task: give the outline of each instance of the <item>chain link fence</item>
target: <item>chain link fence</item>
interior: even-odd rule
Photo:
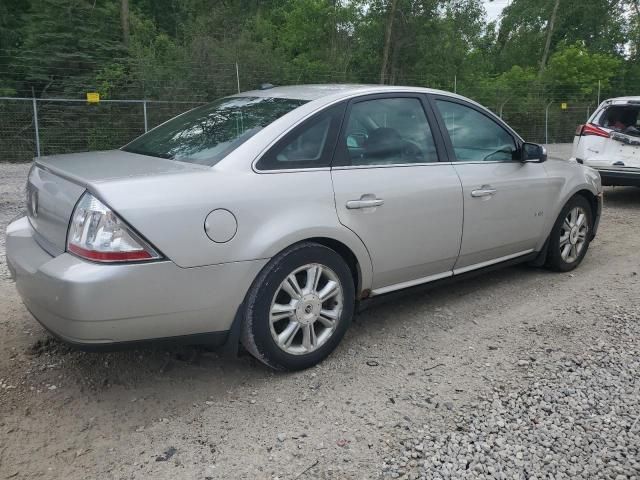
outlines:
[[[150,129],[178,114],[202,104],[203,102],[135,100],[109,100],[91,103],[74,99],[41,99],[0,97],[0,161],[11,162],[22,162],[29,161],[38,156],[118,148]],[[572,141],[577,124],[585,123],[594,110],[596,104],[583,104],[567,106],[563,109],[561,103],[553,103],[525,109],[517,106],[511,108],[506,104],[496,112],[528,141],[543,143],[566,143]]]
[[[200,104],[201,102],[133,100],[106,100],[94,103],[73,99],[57,99],[0,97],[0,161],[17,162],[29,161],[38,156],[118,148],[150,129],[174,116]]]

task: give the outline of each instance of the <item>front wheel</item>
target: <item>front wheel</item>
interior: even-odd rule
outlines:
[[[549,241],[549,248],[547,260],[547,265],[550,269],[563,272],[575,269],[581,262],[586,254],[590,243],[591,231],[593,223],[592,210],[590,204],[584,197],[578,195],[571,198],[562,210],[552,230]]]
[[[327,247],[309,241],[293,246],[273,258],[256,279],[247,297],[242,336],[242,343],[253,356],[270,367],[280,370],[298,370],[308,368],[320,362],[332,352],[345,334],[353,316],[355,300],[354,284],[350,269],[339,254]]]

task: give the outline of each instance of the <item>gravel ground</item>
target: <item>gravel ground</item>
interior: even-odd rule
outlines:
[[[96,354],[73,351],[49,338],[24,309],[8,276],[0,245],[0,479],[55,478],[253,479],[486,478],[531,479],[593,478],[640,479],[640,391],[639,370],[640,306],[640,189],[607,189],[601,231],[580,268],[571,274],[554,274],[538,269],[514,267],[440,288],[410,294],[362,312],[333,356],[316,368],[292,374],[275,374],[246,356],[233,359],[197,349],[156,349]],[[0,165],[0,230],[21,208],[27,165]]]
[[[5,258],[5,238],[4,231],[7,225],[14,217],[18,216],[23,208],[23,203],[26,177],[30,168],[30,164],[14,164],[0,163],[0,280],[8,280],[8,271]]]

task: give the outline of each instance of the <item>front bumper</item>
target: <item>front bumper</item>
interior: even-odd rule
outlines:
[[[593,226],[590,240],[592,240],[596,237],[600,223],[603,207],[603,193],[601,192],[597,195],[596,200],[597,204]]]
[[[42,325],[64,341],[81,346],[106,346],[115,344],[191,336],[216,339],[218,343],[224,341],[234,319],[236,312],[251,284],[267,260],[228,263],[202,267],[182,268],[169,261],[129,264],[107,265],[88,262],[66,253],[53,257],[39,246],[27,218],[21,218],[10,224],[7,230],[6,248],[7,262],[25,306]]]

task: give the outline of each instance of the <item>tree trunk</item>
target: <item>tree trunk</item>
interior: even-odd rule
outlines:
[[[640,0],[633,0],[632,5],[635,11],[635,23],[636,37],[634,43],[634,56],[636,60],[640,57]]]
[[[555,2],[550,20],[547,31],[547,36],[543,56],[541,61],[539,73],[539,77],[541,77],[545,70],[548,59],[552,38],[554,31],[555,22],[557,17],[557,13],[559,8],[560,0],[555,0]]]
[[[121,23],[122,27],[123,41],[124,45],[128,47],[129,43],[129,36],[130,32],[129,25],[129,0],[121,0]]]
[[[385,33],[385,40],[384,44],[383,53],[382,63],[380,75],[380,84],[384,84],[387,71],[392,40],[393,28],[398,0],[391,0],[390,11],[387,21]]]

